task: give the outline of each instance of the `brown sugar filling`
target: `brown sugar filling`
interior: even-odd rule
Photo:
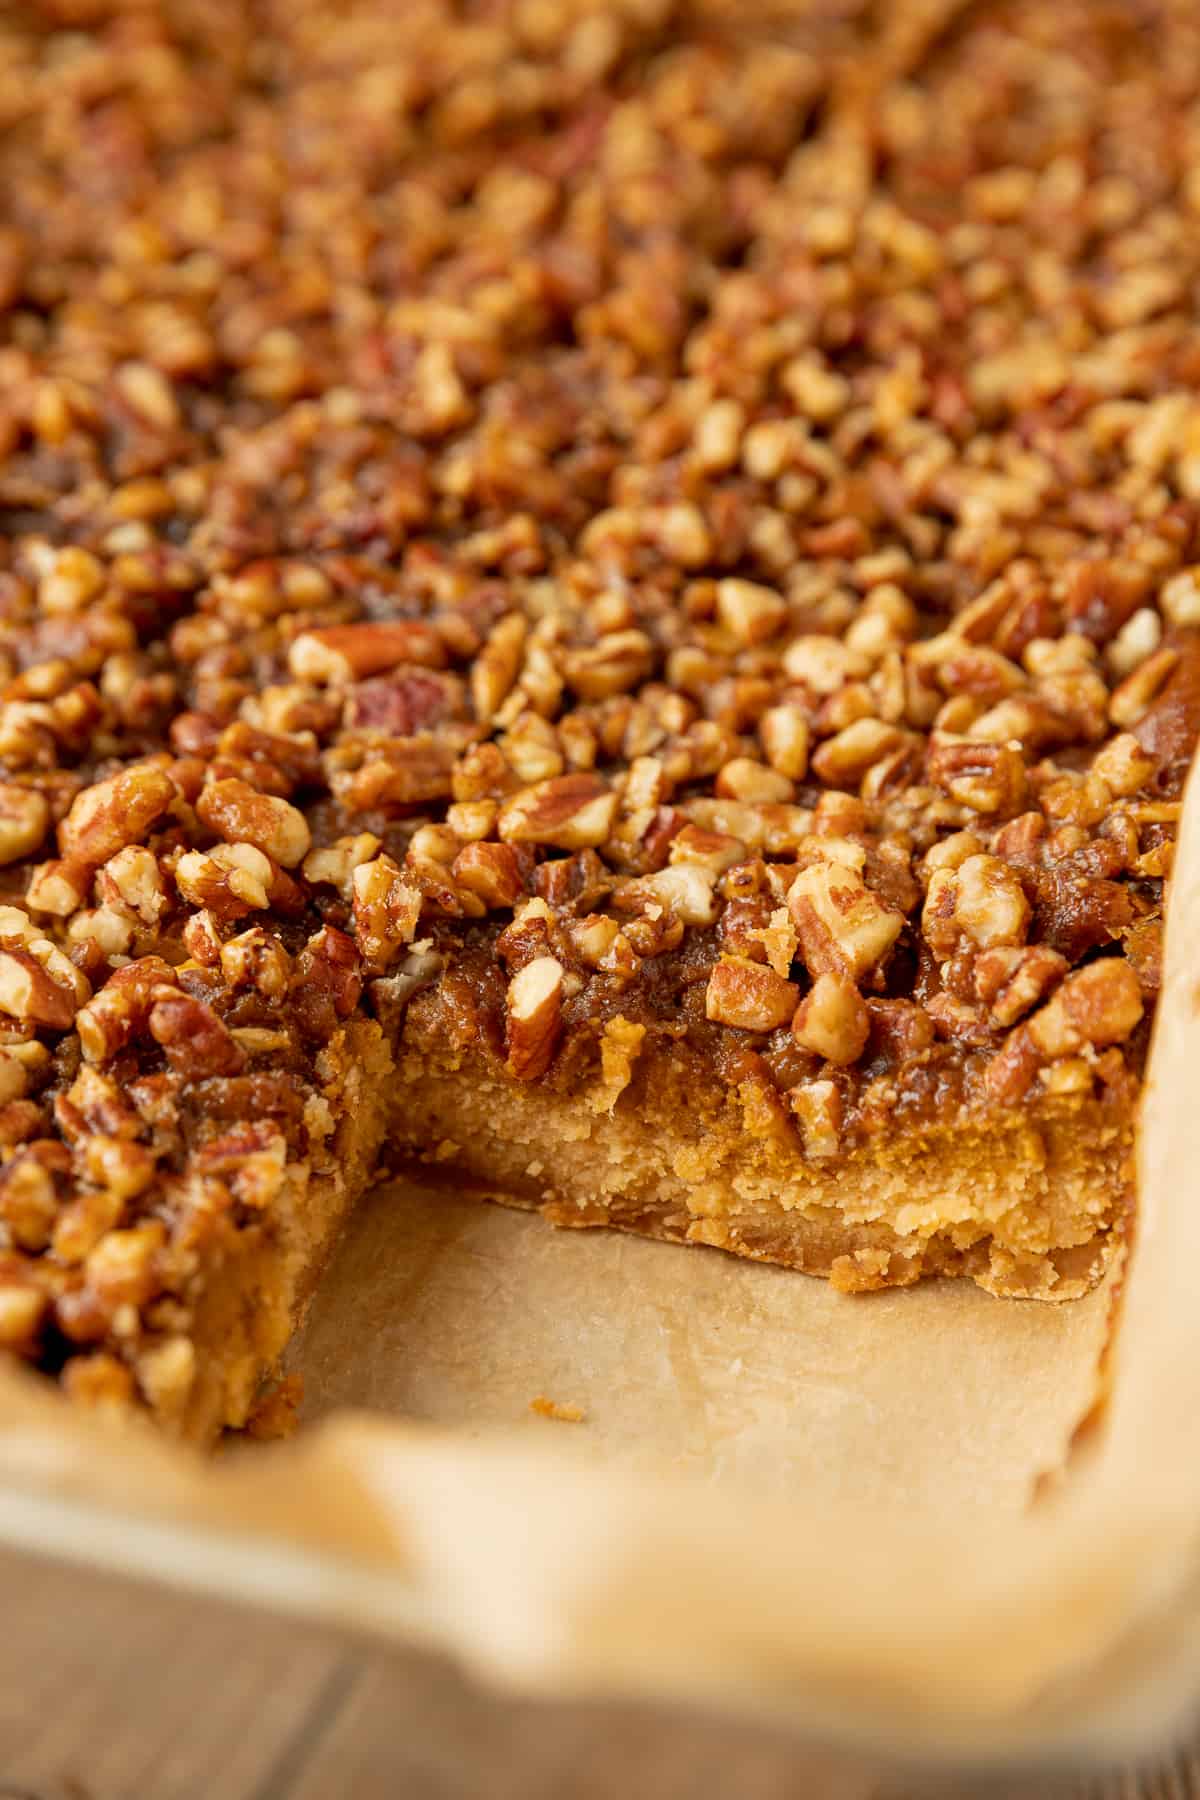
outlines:
[[[708,0],[504,0],[495,6],[214,0],[47,0],[0,21],[0,1345],[94,1404],[137,1402],[198,1439],[243,1421],[382,1151],[568,1226],[607,1224],[806,1269],[852,1291],[954,1274],[1002,1294],[1066,1300],[1095,1282],[1123,1242],[1136,1105],[1160,976],[1163,893],[1200,716],[1199,24],[1191,0],[1101,11],[1088,0],[782,7]]]

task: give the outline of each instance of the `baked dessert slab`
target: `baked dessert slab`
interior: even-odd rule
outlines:
[[[852,1145],[813,1142],[838,1091],[817,1089],[817,1107],[801,1122],[810,1152],[797,1155],[796,1115],[769,1088],[720,1078],[706,1059],[672,1041],[628,1054],[635,1037],[624,1019],[601,1045],[592,1074],[538,1089],[523,1088],[484,1055],[455,1049],[436,996],[428,1006],[413,1005],[399,1068],[401,1085],[388,1137],[394,1150],[412,1150],[423,1182],[447,1179],[509,1204],[535,1208],[558,1227],[614,1226],[674,1242],[707,1245],[826,1277],[846,1293],[904,1285],[930,1275],[966,1275],[996,1294],[1065,1300],[1094,1285],[1119,1244],[1131,1182],[1130,1094],[1045,1096],[1024,1107],[990,1107],[983,1118],[878,1126]]]
[[[1164,883],[1200,713],[1200,196],[1195,177],[1200,48],[1192,6],[852,5],[590,4],[275,6],[46,0],[0,26],[0,1343],[88,1403],[141,1405],[197,1440],[244,1422],[356,1197],[386,1157],[571,1225],[611,1225],[806,1269],[851,1292],[953,1274],[1005,1295],[1068,1300],[1119,1255],[1131,1206],[1135,1113],[1158,984]]]

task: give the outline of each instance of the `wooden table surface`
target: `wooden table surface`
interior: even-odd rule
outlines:
[[[1104,1800],[1182,1800],[1200,1793],[1200,1746],[1150,1766],[1082,1777],[1037,1775],[983,1781],[865,1767],[797,1743],[785,1732],[723,1721],[680,1710],[591,1703],[542,1704],[482,1693],[443,1660],[384,1650],[253,1612],[89,1572],[84,1574],[0,1551],[0,1800],[476,1800],[710,1800]]]

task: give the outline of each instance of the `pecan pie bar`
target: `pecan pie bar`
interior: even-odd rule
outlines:
[[[0,1343],[89,1403],[137,1402],[196,1439],[242,1422],[380,1153],[570,1226],[610,1225],[789,1265],[855,1291],[956,1274],[1001,1294],[1060,1299],[1084,1292],[1119,1248],[1130,1204],[1132,1127],[1159,973],[1162,894],[1200,709],[1200,23],[1194,0],[946,4],[687,0],[29,0],[0,24]]]

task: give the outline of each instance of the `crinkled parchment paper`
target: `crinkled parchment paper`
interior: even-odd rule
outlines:
[[[1000,1756],[1121,1744],[1167,1725],[1200,1690],[1200,1207],[1193,1192],[1200,1156],[1200,803],[1194,782],[1183,831],[1169,932],[1168,976],[1144,1110],[1141,1211],[1102,1421],[1059,1480],[1034,1482],[1065,1467],[1070,1433],[1093,1399],[1113,1294],[1058,1308],[996,1300],[956,1283],[850,1300],[813,1280],[721,1256],[590,1233],[555,1233],[534,1218],[399,1186],[372,1195],[349,1232],[292,1356],[306,1380],[305,1429],[290,1444],[250,1447],[204,1463],[132,1422],[119,1428],[76,1416],[31,1377],[0,1369],[0,1539],[450,1647],[490,1677],[534,1689],[679,1693],[787,1713],[807,1728],[913,1751]]]

